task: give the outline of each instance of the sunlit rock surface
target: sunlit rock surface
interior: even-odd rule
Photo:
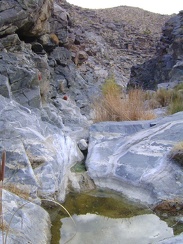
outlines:
[[[2,207],[4,222],[5,229],[4,234],[4,242],[0,242],[3,243],[11,244],[20,243],[33,243],[46,244],[50,243],[51,236],[50,229],[51,224],[49,215],[43,208],[38,205],[31,202],[23,199],[7,191],[3,190],[3,198]],[[2,231],[0,231],[0,240],[2,240]]]
[[[23,189],[33,197],[42,196],[42,197],[55,196],[61,201],[64,201],[67,186],[68,174],[70,171],[70,167],[84,158],[81,152],[78,148],[77,143],[64,133],[62,121],[60,122],[61,126],[58,127],[49,121],[43,121],[40,112],[36,110],[34,111],[19,104],[12,100],[0,96],[0,143],[0,150],[6,150],[7,159],[5,171],[5,176],[4,185],[12,184],[15,185],[19,188]]]
[[[61,230],[61,235],[62,237],[60,243],[65,243],[69,240],[69,243],[78,244],[84,244],[88,243],[93,244],[97,243],[100,244],[109,244],[113,243],[118,244],[135,244],[139,243],[143,244],[152,243],[157,243],[157,242],[173,236],[173,232],[172,228],[168,227],[166,222],[162,221],[155,215],[151,214],[135,216],[136,217],[117,219],[113,219],[93,214],[89,214],[85,215],[74,215],[73,218],[76,224],[76,227],[72,221],[70,217],[62,219],[63,224]]]
[[[175,143],[183,140],[183,113],[181,112],[170,116],[152,121],[122,122],[105,122],[96,124],[91,127],[88,154],[86,161],[86,164],[89,174],[97,186],[112,189],[122,193],[129,197],[130,199],[139,200],[145,203],[154,204],[163,199],[172,199],[177,198],[182,199],[183,193],[183,173],[182,168],[170,159],[169,160],[168,154]]]

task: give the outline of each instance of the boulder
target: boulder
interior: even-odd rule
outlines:
[[[34,111],[17,103],[14,101],[1,96],[0,97],[0,131],[1,143],[0,150],[6,150],[7,157],[6,170],[4,185],[13,184],[17,186],[18,188],[26,190],[27,194],[35,198],[39,196],[49,197],[54,196],[61,201],[63,201],[65,197],[67,187],[68,175],[70,171],[70,167],[76,163],[82,161],[83,156],[79,149],[78,150],[77,142],[69,137],[63,130],[63,126],[59,126],[52,119],[52,123],[48,123],[48,121],[42,120],[40,112],[37,110]]]
[[[13,244],[14,243],[35,243],[46,244],[50,243],[51,237],[50,229],[51,223],[49,215],[43,208],[38,205],[34,203],[21,198],[10,192],[3,190],[3,213],[5,227],[4,238],[6,238],[5,243]],[[2,241],[2,232],[1,230],[0,235]]]
[[[123,122],[105,122],[96,124],[91,126],[88,153],[86,161],[87,170],[90,176],[94,181],[97,186],[112,189],[117,191],[136,201],[140,201],[143,203],[155,205],[163,199],[179,199],[183,202],[183,191],[182,187],[183,181],[183,172],[182,167],[174,162],[168,155],[172,147],[178,142],[183,140],[183,134],[182,130],[183,122],[183,112],[180,112],[171,116],[151,121]]]
[[[61,44],[63,44],[67,43],[68,33],[68,28],[70,24],[70,17],[67,11],[56,3],[54,3],[54,6],[52,16],[50,20],[51,31],[57,35],[59,40]]]
[[[15,33],[15,32],[19,33],[21,37],[24,36],[40,36],[40,35],[45,33],[45,32],[49,31],[49,24],[48,20],[51,15],[51,13],[53,6],[53,0],[48,0],[44,1],[42,0],[34,1],[30,0],[22,1],[8,1],[2,0],[1,2],[0,23],[0,36],[3,36]]]

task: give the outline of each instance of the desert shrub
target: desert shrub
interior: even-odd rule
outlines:
[[[183,111],[183,89],[179,89],[181,86],[180,87],[181,83],[179,86],[175,87],[173,92],[172,95],[171,101],[168,107],[168,114],[173,114],[177,112]]]
[[[165,107],[169,105],[171,101],[172,97],[173,90],[161,89],[159,89],[155,94],[155,100],[162,106],[160,107]]]
[[[182,165],[183,165],[183,141],[180,142],[176,144],[175,144],[170,153],[170,158],[171,158]]]
[[[151,119],[155,117],[153,113],[149,110],[147,108],[145,105],[144,100],[144,93],[142,90],[138,89],[134,89],[130,90],[128,94],[126,94],[122,92],[120,87],[116,84],[114,79],[108,79],[102,88],[102,95],[100,98],[96,99],[93,105],[94,117],[95,118],[93,118],[95,122],[107,121],[113,121],[136,120],[144,120]]]
[[[111,96],[109,95],[116,96],[120,96],[121,94],[121,87],[116,83],[114,78],[112,77],[107,79],[106,80],[102,87],[102,92],[103,96]]]
[[[174,89],[159,89],[155,92],[154,93],[146,92],[145,98],[148,102],[150,108],[155,109],[153,108],[163,107],[167,107],[167,114],[173,114],[180,111],[183,111],[183,83],[179,83]]]

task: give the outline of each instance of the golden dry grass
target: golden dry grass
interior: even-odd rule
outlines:
[[[9,184],[11,183],[4,185],[4,186],[3,188],[8,191],[13,193],[14,194],[15,194],[20,197],[26,200],[30,200],[30,196],[28,192],[24,190],[19,188],[15,185],[13,183]]]
[[[155,118],[155,117],[154,113],[145,106],[144,99],[144,93],[142,90],[138,89],[134,89],[129,91],[128,95],[125,96],[121,94],[116,94],[116,92],[114,96],[113,92],[111,92],[106,94],[101,98],[95,101],[93,108],[94,110],[94,122],[109,121],[116,121],[143,120],[147,120]]]

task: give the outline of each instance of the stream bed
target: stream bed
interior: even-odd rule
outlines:
[[[162,240],[183,232],[183,224],[176,218],[163,213],[161,216],[157,216],[151,209],[143,205],[132,202],[123,197],[115,192],[99,189],[84,193],[69,193],[63,205],[73,218],[71,219],[64,209],[60,207],[47,208],[47,210],[50,214],[52,223],[52,239],[51,244],[63,244],[67,243],[74,244],[106,244],[110,243],[121,244],[142,244],[155,243]]]

